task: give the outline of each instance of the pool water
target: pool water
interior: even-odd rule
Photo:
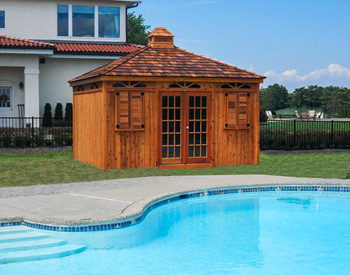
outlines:
[[[182,200],[162,206],[150,212],[144,221],[139,224],[126,228],[107,231],[79,233],[64,233],[44,231],[55,237],[64,238],[72,243],[88,245],[88,249],[82,253],[64,258],[0,265],[0,274],[350,274],[350,194],[331,192],[260,192],[256,193],[218,195]]]

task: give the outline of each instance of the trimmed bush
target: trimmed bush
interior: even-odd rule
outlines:
[[[66,103],[65,112],[65,121],[71,124],[72,124],[72,103]]]
[[[63,107],[61,103],[57,103],[55,110],[54,120],[56,121],[59,120],[57,121],[63,120]]]
[[[50,127],[52,124],[52,114],[51,109],[52,111],[51,105],[50,103],[46,103],[45,108],[44,106],[43,123],[43,127]]]
[[[268,118],[266,114],[266,110],[265,109],[261,107],[260,110],[260,116],[259,121],[261,122],[265,122],[269,119]]]

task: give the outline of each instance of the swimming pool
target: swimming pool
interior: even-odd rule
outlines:
[[[184,196],[179,200],[161,206],[150,211],[143,221],[135,225],[115,230],[95,232],[70,233],[52,232],[44,230],[34,230],[47,233],[56,238],[64,238],[72,244],[88,246],[86,250],[79,254],[63,258],[29,262],[23,262],[0,265],[0,274],[234,274],[331,274],[349,274],[350,266],[350,192],[314,192],[290,191],[288,192],[261,192],[229,194],[191,198]]]

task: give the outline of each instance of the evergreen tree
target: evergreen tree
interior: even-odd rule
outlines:
[[[65,121],[70,122],[72,122],[72,103],[66,103],[65,112]]]
[[[43,127],[51,127],[52,123],[52,114],[51,109],[52,111],[51,105],[50,103],[46,103],[45,108],[44,106],[43,123]]]
[[[55,110],[54,120],[63,120],[63,107],[61,103],[57,103]]]

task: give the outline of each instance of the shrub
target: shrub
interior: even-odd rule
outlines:
[[[44,106],[43,122],[43,127],[50,127],[52,124],[52,116],[51,109],[52,111],[51,105],[50,103],[46,103],[45,108]]]
[[[261,107],[260,110],[260,117],[259,121],[262,122],[266,122],[268,118],[266,114],[266,110],[265,109]]]
[[[57,103],[55,110],[54,120],[63,120],[63,107],[61,103]]]
[[[72,103],[66,103],[65,112],[65,121],[71,125],[72,125]]]

